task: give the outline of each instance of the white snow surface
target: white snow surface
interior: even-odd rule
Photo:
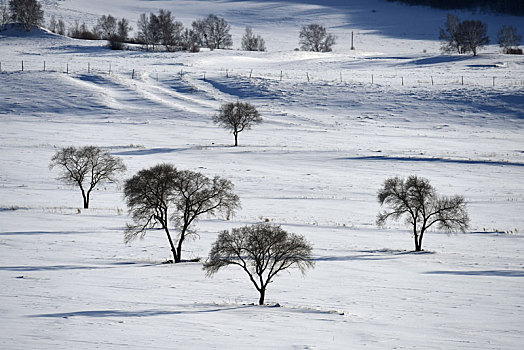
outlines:
[[[0,286],[0,349],[362,349],[521,349],[524,342],[524,129],[524,58],[502,54],[496,45],[487,46],[477,57],[440,54],[437,36],[447,12],[375,0],[335,1],[234,1],[44,0],[46,19],[53,14],[69,23],[79,20],[93,25],[102,13],[136,20],[140,13],[166,8],[185,24],[213,12],[231,22],[235,49],[185,53],[145,52],[138,48],[117,52],[108,50],[104,41],[84,41],[61,37],[42,30],[0,32]],[[316,267],[304,276],[293,270],[279,275],[267,290],[267,306],[254,306],[258,294],[242,271],[231,267],[206,279],[201,263],[161,264],[171,257],[164,234],[151,230],[145,238],[124,246],[122,233],[128,218],[121,187],[110,183],[92,194],[92,209],[82,210],[79,190],[59,183],[47,165],[58,148],[67,146],[98,145],[121,157],[128,167],[124,180],[143,168],[163,162],[232,180],[243,206],[231,220],[204,217],[196,226],[200,237],[184,244],[183,259],[205,258],[219,231],[266,220],[305,237],[313,244]],[[468,233],[448,234],[434,230],[426,234],[423,252],[414,254],[409,229],[401,220],[379,230],[374,222],[380,208],[375,195],[386,177],[414,174],[427,177],[442,195],[465,195],[472,223]],[[239,100],[255,103],[265,122],[239,135],[240,147],[232,147],[233,137],[210,120],[222,103]],[[296,52],[300,25],[320,21],[339,37],[333,53]],[[512,25],[524,33],[524,18],[457,11],[459,17],[486,20],[492,40],[501,24]],[[249,53],[237,50],[246,24],[267,40],[268,53]],[[355,32],[355,50],[349,50],[351,31]]]

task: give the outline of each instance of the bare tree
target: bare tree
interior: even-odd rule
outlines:
[[[233,184],[228,180],[219,177],[209,178],[197,172],[189,171],[178,171],[172,164],[161,164],[148,169],[143,169],[125,183],[124,194],[134,224],[128,226],[125,232],[125,242],[129,242],[139,236],[143,238],[147,230],[160,226],[167,235],[175,264],[181,262],[182,246],[187,237],[197,233],[191,226],[203,215],[215,216],[221,213],[225,214],[229,218],[239,206],[239,197],[233,193]],[[169,229],[171,220],[178,231],[178,239],[176,246]]]
[[[388,209],[378,214],[377,219],[377,224],[383,227],[389,218],[396,220],[405,217],[408,224],[412,227],[415,244],[415,251],[422,251],[422,241],[425,231],[436,224],[441,228],[450,232],[459,231],[465,232],[469,224],[469,219],[466,208],[464,197],[456,195],[451,197],[438,196],[435,189],[432,187],[427,179],[413,175],[405,179],[394,177],[386,179],[382,187],[378,192],[378,200],[380,204],[388,206]]]
[[[26,31],[30,31],[33,27],[38,26],[42,24],[44,20],[44,13],[39,2],[35,0],[9,0],[9,6],[11,17],[13,21],[22,23]]]
[[[489,39],[486,33],[487,29],[486,24],[480,21],[469,20],[465,21],[460,21],[458,17],[452,14],[448,14],[446,22],[443,28],[440,29],[439,39],[442,40],[441,50],[448,53],[455,52],[462,54],[469,52],[472,52],[475,57],[479,49],[488,44],[489,44]]]
[[[117,35],[117,22],[116,18],[111,15],[103,15],[97,19],[97,23],[93,31],[101,38],[107,40]]]
[[[129,209],[129,213],[135,224],[128,224],[124,236],[125,244],[133,240],[139,235],[142,239],[148,230],[159,226],[163,229],[167,236],[175,262],[178,256],[169,228],[169,221],[175,195],[175,183],[178,177],[177,169],[173,165],[167,164],[160,164],[147,169],[141,170],[131,178],[126,181],[124,187],[124,195]]]
[[[503,48],[505,53],[509,53],[512,49],[513,50],[517,49],[519,44],[521,40],[521,36],[517,34],[517,29],[512,26],[507,27],[503,25],[500,30],[497,37],[499,46]]]
[[[57,23],[57,31],[56,33],[60,35],[65,35],[66,33],[66,29],[65,22],[61,19],[59,19]]]
[[[487,35],[487,27],[485,23],[480,21],[472,20],[468,20],[460,23],[458,27],[458,32],[459,40],[465,52],[472,52],[475,57],[478,52],[478,50],[488,44],[489,44],[489,38]]]
[[[233,103],[227,103],[221,106],[218,114],[213,117],[213,122],[226,129],[231,131],[234,136],[235,142],[234,146],[238,146],[238,134],[243,131],[251,129],[251,127],[262,122],[262,119],[259,113],[254,106],[248,103],[243,103],[238,101]]]
[[[186,28],[182,34],[181,42],[182,46],[182,50],[192,52],[198,52],[200,51],[198,35],[192,29]]]
[[[125,18],[121,18],[117,23],[117,33],[116,33],[119,38],[121,42],[125,42],[128,40],[129,34],[132,30],[132,28],[129,23],[129,21]]]
[[[246,27],[244,36],[243,36],[241,44],[242,48],[242,50],[249,51],[266,51],[265,42],[263,38],[259,35],[255,36],[252,31],[251,27]]]
[[[0,0],[0,31],[4,31],[6,28],[10,20],[10,15],[6,0]]]
[[[268,224],[259,224],[238,228],[233,228],[230,232],[226,230],[221,232],[212,247],[208,258],[203,267],[209,277],[213,275],[222,268],[231,265],[239,266],[246,272],[259,294],[259,305],[263,305],[267,287],[278,273],[292,267],[297,267],[304,274],[307,269],[315,267],[312,258],[312,246],[304,237],[285,231],[281,227]]]
[[[48,28],[51,32],[56,33],[57,27],[57,21],[55,16],[53,14],[50,19]]]
[[[332,51],[332,47],[336,42],[336,36],[332,34],[327,33],[326,29],[324,26],[317,24],[310,24],[302,27],[299,36],[301,49],[305,51],[324,52],[328,52]]]
[[[192,23],[193,30],[199,36],[199,44],[207,47],[212,50],[215,49],[221,49],[230,48],[233,44],[231,35],[229,32],[231,27],[224,18],[220,18],[213,14],[211,14],[206,18],[197,20]]]
[[[161,42],[165,47],[167,51],[174,51],[177,47],[181,47],[183,25],[180,21],[175,21],[171,14],[171,12],[167,10],[161,9],[158,16],[159,25],[159,29],[161,34]]]
[[[456,15],[448,13],[444,27],[440,29],[439,39],[442,40],[441,50],[446,53],[451,53],[455,51],[460,54],[463,53],[458,32],[458,28],[460,21]]]
[[[109,182],[118,182],[115,174],[123,172],[127,169],[121,159],[110,154],[95,146],[87,146],[78,148],[71,146],[60,150],[53,156],[49,165],[50,169],[57,167],[62,171],[58,179],[68,184],[79,187],[81,191],[83,199],[83,204],[85,209],[89,208],[90,194],[97,185]]]

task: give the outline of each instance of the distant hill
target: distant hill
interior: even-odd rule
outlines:
[[[479,9],[485,11],[489,11],[497,13],[502,13],[517,16],[524,16],[524,0],[514,0],[510,1],[506,0],[386,0],[392,2],[401,2],[410,5],[423,5],[435,8],[452,10],[453,9],[467,9],[472,10]]]

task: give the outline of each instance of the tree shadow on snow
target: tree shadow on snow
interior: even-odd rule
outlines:
[[[524,163],[513,162],[481,160],[461,159],[432,158],[428,157],[401,157],[379,156],[363,156],[359,157],[351,157],[337,158],[340,160],[359,160],[382,161],[393,161],[416,162],[432,162],[449,163],[462,164],[485,165],[512,166],[524,167]]]
[[[31,315],[28,317],[47,318],[66,318],[78,316],[79,317],[147,317],[167,315],[195,314],[204,313],[209,313],[234,310],[252,307],[251,305],[243,305],[241,306],[226,306],[222,307],[218,306],[213,306],[212,308],[196,310],[179,310],[181,311],[174,310],[170,311],[166,310],[147,310],[135,311],[113,310],[97,310],[81,311],[61,313],[54,313]]]
[[[80,270],[97,269],[106,268],[108,267],[95,266],[91,266],[69,265],[51,265],[49,266],[0,266],[0,270],[7,271],[47,271],[70,270]]]
[[[448,275],[471,276],[485,276],[508,277],[524,277],[524,270],[479,270],[477,271],[433,271],[425,272],[425,274],[433,274]]]
[[[0,232],[0,236],[12,236],[19,235],[23,236],[42,235],[60,235],[79,234],[84,232],[64,231],[14,231],[12,232]]]

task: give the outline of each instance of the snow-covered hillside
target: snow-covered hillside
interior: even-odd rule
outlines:
[[[187,26],[195,19],[214,12],[231,22],[236,49],[183,53],[108,50],[103,41],[84,41],[57,36],[41,30],[28,33],[11,30],[0,33],[0,166],[0,349],[238,348],[329,349],[363,348],[470,349],[518,349],[522,347],[524,315],[524,222],[524,58],[502,54],[496,45],[488,46],[478,57],[441,55],[436,37],[447,12],[421,7],[408,7],[379,0],[331,1],[109,1],[42,1],[47,18],[53,14],[72,24],[76,19],[93,25],[97,17],[107,13],[136,21],[140,13],[166,8]],[[47,169],[52,156],[61,146],[93,144],[106,148],[128,165],[127,179],[141,169],[163,162],[232,180],[243,207],[230,221],[206,218],[196,225],[201,238],[186,243],[183,258],[205,258],[219,231],[267,220],[304,236],[313,244],[316,268],[303,277],[296,271],[281,274],[268,289],[267,301],[282,307],[256,307],[257,293],[242,271],[233,268],[219,272],[212,280],[205,277],[201,263],[161,264],[171,257],[164,234],[150,231],[144,240],[123,245],[123,230],[128,219],[120,187],[108,185],[93,193],[91,210],[81,210],[81,193],[56,181],[57,172]],[[403,222],[389,224],[386,229],[376,228],[377,190],[388,176],[426,176],[441,194],[466,196],[471,222],[469,233],[448,235],[434,230],[426,235],[423,253],[412,253],[412,237]],[[255,104],[265,123],[239,135],[240,147],[232,147],[233,137],[210,121],[222,103],[239,100]],[[333,53],[296,52],[300,25],[321,21],[339,37]],[[268,53],[249,53],[236,50],[246,24],[267,39]],[[461,12],[459,17],[486,20],[492,37],[503,23],[524,31],[524,18]],[[351,30],[355,33],[355,51],[349,50]]]

